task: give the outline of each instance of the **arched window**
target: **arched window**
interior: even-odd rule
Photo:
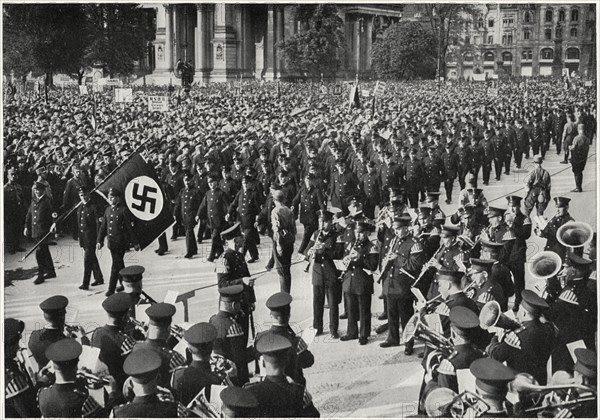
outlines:
[[[512,60],[512,54],[509,52],[503,52],[502,55],[502,60],[505,62],[511,62]]]
[[[493,61],[495,60],[495,56],[493,52],[489,51],[488,51],[484,53],[484,61]]]
[[[557,27],[555,31],[555,38],[557,39],[561,39],[562,37],[562,28],[558,27]]]
[[[559,13],[559,19],[558,17],[559,22],[564,22],[565,20],[565,12],[564,10],[560,10]]]
[[[554,53],[552,49],[550,48],[545,48],[540,51],[540,58],[546,60],[550,60],[554,58]]]
[[[552,36],[552,32],[551,29],[547,28],[549,29],[545,29],[544,33],[545,39],[546,40],[551,40]]]
[[[530,23],[531,21],[531,14],[529,12],[525,12],[524,18],[524,22],[526,23]]]
[[[580,57],[580,52],[578,48],[570,47],[572,48],[568,48],[566,52],[566,58],[569,59],[579,59]]]
[[[570,36],[573,38],[575,38],[579,35],[578,34],[577,28],[571,28],[570,32]]]
[[[547,10],[545,14],[545,21],[548,22],[552,22],[553,18],[553,11],[551,10]]]
[[[571,10],[571,21],[578,21],[579,15],[578,9],[575,8]]]

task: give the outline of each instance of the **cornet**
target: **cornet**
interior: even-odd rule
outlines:
[[[101,378],[97,376],[82,370],[78,370],[77,375],[77,377],[85,379],[89,384],[96,385],[102,385],[102,386],[111,384],[110,383],[110,381],[106,378]]]

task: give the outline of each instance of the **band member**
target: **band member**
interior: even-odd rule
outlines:
[[[501,418],[510,416],[506,398],[508,391],[508,385],[515,377],[515,371],[493,359],[487,358],[480,358],[471,363],[470,371],[476,379],[475,382],[477,395],[481,397],[486,404],[491,407],[484,413],[486,417]]]
[[[490,301],[495,301],[499,303],[502,312],[508,311],[508,297],[505,296],[503,287],[491,275],[492,268],[495,263],[495,260],[486,260],[470,258],[471,266],[469,269],[468,274],[470,282],[465,291],[465,294],[476,303],[480,310],[484,305]]]
[[[542,164],[543,160],[541,156],[535,155],[533,161],[535,168],[527,175],[526,183],[528,190],[524,203],[524,214],[529,215],[535,206],[538,215],[542,215],[550,201],[551,185],[551,177],[547,170],[542,168]]]
[[[371,296],[373,292],[373,276],[369,273],[377,269],[379,249],[368,238],[372,225],[362,221],[356,223],[355,232],[356,240],[348,247],[344,262],[348,264],[345,271],[342,275],[343,291],[347,299],[348,319],[348,327],[346,335],[341,337],[342,342],[359,338],[359,345],[365,345],[370,334],[371,306]],[[357,326],[360,320],[360,330]]]
[[[557,231],[562,225],[575,220],[569,213],[569,203],[572,199],[565,197],[556,197],[554,198],[556,209],[556,215],[549,220],[545,228],[540,231],[537,226],[535,230],[539,237],[548,239],[547,240],[544,250],[547,251],[552,251],[558,254],[564,262],[566,254],[567,248],[559,243],[556,236]]]
[[[224,418],[258,418],[259,414],[259,402],[252,392],[246,389],[233,386],[231,386],[222,390],[220,394],[220,398],[222,402],[221,412]]]
[[[513,275],[515,294],[515,300],[513,306],[513,311],[517,312],[521,299],[521,292],[525,287],[525,267],[527,256],[527,245],[526,241],[530,238],[532,228],[530,218],[521,212],[521,202],[522,198],[517,196],[508,196],[507,199],[508,200],[509,212],[505,219],[510,217],[512,219],[509,228],[513,233],[515,237],[510,254],[507,260],[507,265]]]
[[[596,391],[597,387],[597,354],[592,350],[581,348],[577,348],[574,352],[577,361],[574,368],[574,378],[575,382],[590,387],[591,390]],[[563,417],[586,418],[597,418],[597,397],[587,401],[573,406],[565,412],[561,413]],[[577,391],[577,397],[581,398],[585,397],[596,396],[594,392]]]
[[[485,240],[497,243],[502,243],[504,247],[504,250],[501,261],[505,263],[507,262],[511,255],[514,245],[516,237],[504,220],[505,209],[489,206],[487,217],[490,225],[483,229],[480,236],[481,240]]]
[[[534,292],[530,290],[522,290],[522,301],[517,316],[522,326],[514,331],[499,329],[497,335],[493,337],[486,350],[490,357],[501,362],[506,362],[507,366],[514,369],[518,372],[530,373],[540,385],[545,385],[547,380],[546,368],[555,340],[554,326],[550,323],[543,323],[539,320],[543,312],[549,308],[548,304]]]
[[[97,231],[100,225],[101,217],[100,209],[92,202],[90,195],[90,190],[83,188],[79,190],[79,196],[81,200],[81,204],[78,209],[76,218],[78,233],[79,244],[84,250],[84,273],[82,285],[78,289],[88,290],[91,276],[93,272],[95,280],[91,286],[102,285],[104,281],[96,254]]]
[[[490,281],[501,285],[506,299],[511,298],[514,294],[514,285],[512,280],[511,273],[507,266],[500,261],[504,251],[504,245],[501,243],[490,242],[482,239],[481,244],[481,249],[480,258],[483,260],[490,260],[494,261],[489,273]]]
[[[439,220],[447,218],[445,214],[439,206],[439,200],[440,192],[428,192],[426,196],[426,201],[427,205],[431,210],[431,215],[432,219],[436,219]]]
[[[30,232],[32,237],[36,242],[42,240],[51,230],[55,231],[56,227],[53,223],[52,199],[46,193],[48,188],[44,183],[36,182],[33,188],[33,196],[26,218],[24,234],[27,237]],[[42,284],[46,279],[55,278],[56,274],[52,258],[48,246],[48,240],[46,239],[36,248],[36,260],[38,267],[38,275],[33,284]]]

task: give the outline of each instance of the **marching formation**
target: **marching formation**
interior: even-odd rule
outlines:
[[[107,244],[112,260],[105,300],[106,324],[91,331],[64,322],[69,299],[57,295],[39,303],[47,326],[30,333],[26,350],[19,342],[27,326],[18,319],[5,318],[6,416],[11,417],[319,417],[303,372],[316,362],[307,342],[289,326],[294,290],[307,285],[293,283],[290,267],[302,261],[312,286],[314,334],[368,346],[373,333],[387,336],[380,347],[400,347],[408,357],[422,344],[423,381],[418,398],[420,415],[451,417],[596,417],[596,234],[589,225],[573,220],[568,211],[578,200],[552,195],[551,175],[542,167],[547,153],[564,153],[564,164],[572,164],[576,192],[582,191],[583,173],[596,128],[592,90],[565,91],[553,81],[535,80],[525,84],[501,84],[498,96],[481,99],[482,88],[470,85],[447,86],[447,96],[427,82],[392,85],[378,109],[352,109],[333,96],[308,103],[294,84],[281,84],[275,91],[257,84],[240,100],[227,94],[227,85],[188,89],[173,113],[146,112],[141,94],[128,109],[112,106],[108,97],[78,98],[82,112],[66,112],[69,92],[53,95],[46,104],[31,97],[15,97],[5,105],[5,234],[8,253],[22,252],[26,237],[36,240],[37,284],[59,277],[49,252],[54,234],[72,235],[84,250],[83,290],[105,284],[95,251]],[[217,314],[186,327],[172,324],[175,306],[152,298],[142,289],[143,266],[124,266],[126,252],[141,249],[137,219],[124,190],[110,187],[104,199],[97,189],[134,155],[140,154],[156,170],[164,202],[174,217],[170,238],[185,237],[186,259],[198,258],[198,244],[210,240],[209,262],[214,262],[219,298]],[[265,269],[277,269],[281,290],[264,302],[257,302],[249,266],[260,259],[257,246],[263,239],[273,244]],[[525,193],[487,202],[484,187],[528,164]],[[256,304],[268,307],[273,327],[255,335],[253,315]],[[527,255],[527,241],[533,234],[546,239],[545,250],[532,258]],[[155,252],[161,258],[170,258],[167,232],[160,234]],[[100,103],[99,125],[92,127],[85,114]],[[438,201],[460,204],[456,213],[445,215]],[[297,261],[292,261],[297,232],[302,232]],[[135,318],[139,305],[146,307],[147,323]],[[526,284],[526,265],[538,283]],[[379,313],[380,327],[372,328],[373,313]],[[339,319],[348,319],[346,332],[339,331]],[[75,206],[71,217],[57,217]]]

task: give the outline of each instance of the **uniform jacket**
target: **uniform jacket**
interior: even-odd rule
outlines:
[[[100,350],[99,360],[106,364],[109,370],[110,375],[114,377],[117,384],[121,388],[127,377],[123,370],[123,364],[125,359],[133,349],[135,342],[131,337],[127,335],[118,327],[110,325],[106,325],[94,330],[90,343],[92,347],[99,348]]]
[[[40,199],[33,197],[28,211],[26,217],[26,224],[33,238],[39,238],[45,235],[49,231],[53,221],[52,213],[53,213],[52,201],[47,195],[43,195]]]
[[[343,292],[355,295],[369,295],[373,293],[373,275],[364,270],[373,271],[377,270],[379,251],[377,245],[368,240],[362,241],[354,241],[349,244],[346,250],[346,256],[353,250],[358,254],[350,262],[343,276]]]
[[[104,417],[102,408],[94,398],[90,396],[86,387],[82,384],[76,383],[71,383],[55,384],[49,387],[43,388],[38,391],[38,405],[42,416],[46,418],[55,418],[68,417],[72,418],[81,417]]]
[[[82,204],[77,208],[77,221],[79,233],[79,243],[82,248],[94,248],[97,242],[98,232],[101,222],[102,214],[98,206],[94,204],[91,199],[88,203]]]
[[[259,417],[264,418],[284,418],[311,417],[318,416],[318,414],[307,413],[304,408],[312,405],[312,401],[305,401],[305,387],[295,383],[291,380],[283,375],[279,376],[267,376],[260,382],[246,384],[244,387],[254,394],[259,403]]]
[[[240,190],[235,197],[229,207],[230,221],[236,216],[240,222],[242,230],[253,229],[257,217],[261,210],[259,194],[253,189],[249,188],[246,191]]]
[[[311,238],[309,244],[305,253],[312,249],[318,243],[323,244],[322,248],[318,250],[314,249],[314,255],[311,261],[311,272],[312,284],[316,286],[321,286],[330,287],[338,281],[338,272],[333,261],[339,257],[339,246],[337,243],[338,235],[333,228],[328,232],[316,231]]]
[[[227,214],[229,203],[229,198],[226,193],[218,188],[214,190],[210,190],[207,192],[198,209],[198,216],[202,219],[208,221],[208,226],[212,229],[221,229],[225,228],[225,215]]]
[[[398,256],[389,263],[386,267],[382,267],[383,290],[384,296],[393,295],[400,295],[409,296],[410,292],[410,287],[414,280],[400,270],[403,269],[413,276],[417,277],[423,265],[426,261],[422,246],[412,236],[408,235],[406,237],[396,240],[391,250]]]
[[[137,397],[137,395],[131,402],[114,407],[112,417],[117,418],[178,418],[178,407],[176,402],[166,401],[159,400],[161,399],[155,394]]]
[[[189,227],[194,227],[196,223],[195,217],[197,215],[201,200],[200,197],[200,193],[198,189],[193,187],[189,188],[183,187],[180,192],[175,203],[174,212],[177,220],[181,220],[184,226]]]
[[[555,252],[564,260],[566,253],[567,249],[561,244],[557,241],[556,237],[556,233],[559,228],[563,225],[569,222],[574,220],[567,211],[564,216],[560,216],[556,215],[550,219],[546,227],[541,231],[539,236],[547,239],[547,241],[544,250],[547,251],[551,251]]]
[[[52,329],[45,328],[33,331],[31,334],[28,345],[30,351],[39,367],[43,367],[47,365],[49,360],[45,357],[45,352],[50,345],[66,337],[63,332],[57,329]]]
[[[318,210],[325,210],[326,206],[326,202],[321,190],[313,186],[308,189],[303,185],[292,201],[292,205],[294,208],[295,217],[299,216],[300,223],[304,225],[314,225],[318,224]]]
[[[135,240],[132,229],[132,217],[126,206],[121,203],[113,206],[109,206],[106,208],[98,234],[98,243],[103,244],[105,238],[108,238],[108,245],[109,249],[115,249],[119,248],[124,249],[128,249],[131,243]]]
[[[417,160],[413,161],[409,160],[404,163],[405,186],[406,192],[415,192],[419,191],[424,184],[425,180],[425,170],[423,164]]]
[[[189,365],[176,368],[173,372],[171,378],[171,389],[176,400],[186,406],[192,401],[201,390],[206,388],[205,394],[210,394],[210,385],[220,385],[224,382],[217,374],[212,371],[210,362],[206,361],[193,360]]]

